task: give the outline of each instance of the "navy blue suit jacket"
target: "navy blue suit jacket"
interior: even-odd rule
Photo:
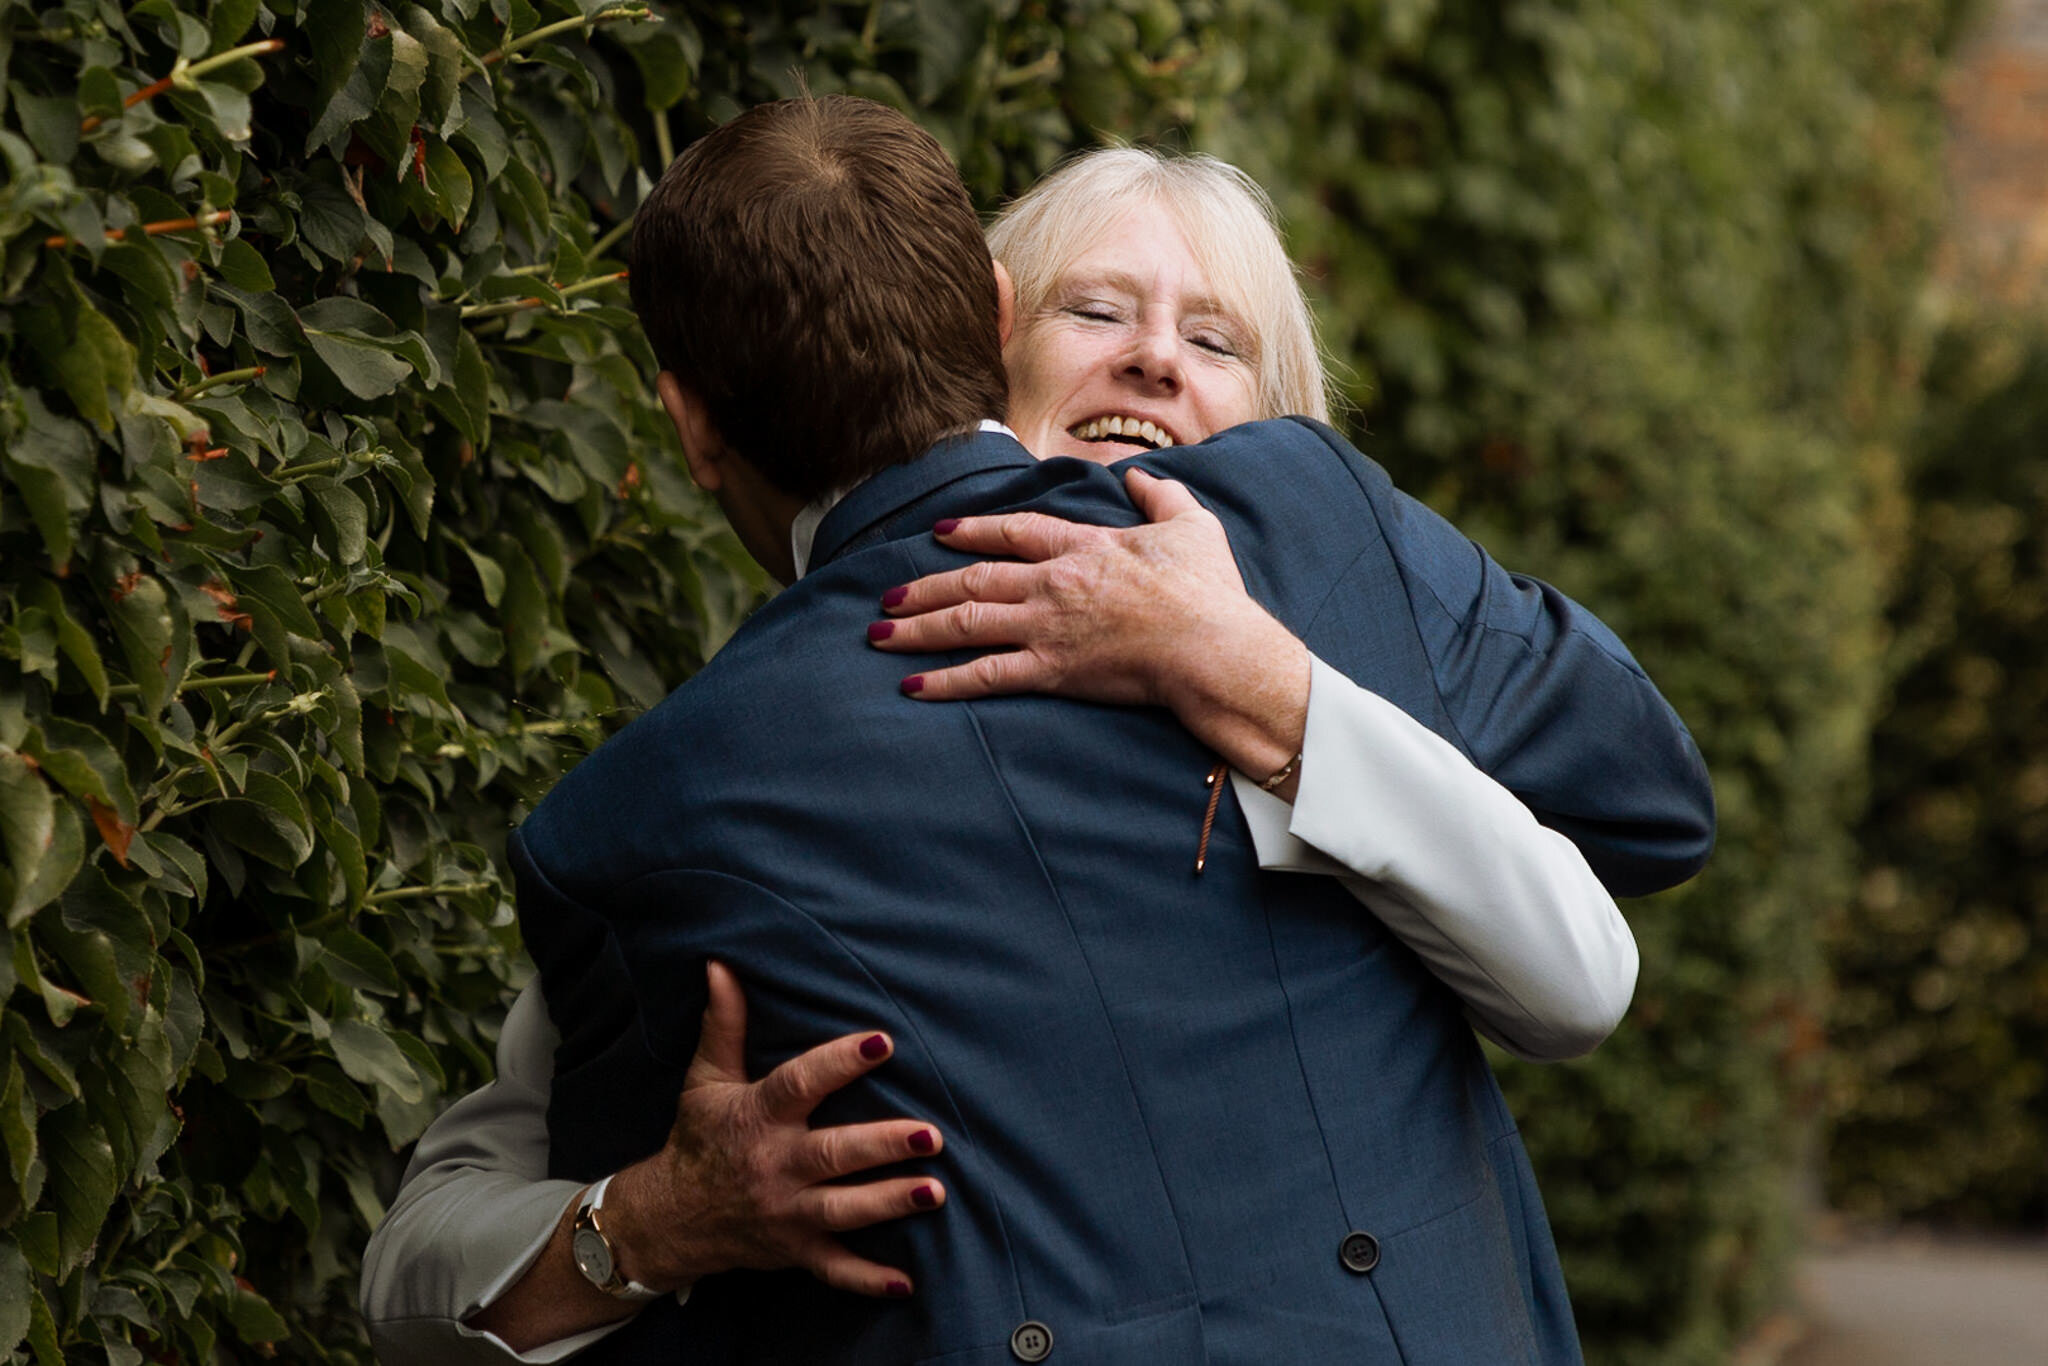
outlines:
[[[1263,873],[1227,790],[1202,875],[1192,869],[1213,758],[1165,712],[1022,696],[934,706],[901,697],[895,682],[921,662],[870,650],[863,635],[886,588],[965,561],[930,537],[934,519],[1026,507],[1100,524],[1137,522],[1116,471],[1066,459],[1039,463],[1005,436],[951,441],[860,486],[822,524],[808,575],[760,611],[698,676],[607,744],[559,785],[514,838],[523,925],[562,1036],[549,1122],[555,1171],[587,1180],[659,1147],[697,1034],[706,956],[731,964],[747,984],[754,1075],[825,1038],[881,1027],[898,1041],[890,1064],[826,1103],[816,1123],[913,1114],[945,1130],[946,1207],[850,1236],[858,1250],[918,1277],[913,1300],[873,1301],[831,1291],[801,1273],[733,1273],[700,1284],[686,1309],[660,1304],[591,1352],[600,1361],[1006,1363],[1019,1325],[1043,1324],[1058,1363],[1567,1363],[1579,1352],[1547,1225],[1515,1126],[1454,996],[1332,879]],[[1434,728],[1581,846],[1610,887],[1640,893],[1690,876],[1711,844],[1711,797],[1691,738],[1617,640],[1554,589],[1508,575],[1324,427],[1288,420],[1252,425],[1138,462],[1187,484],[1223,521],[1250,592],[1326,661]]]

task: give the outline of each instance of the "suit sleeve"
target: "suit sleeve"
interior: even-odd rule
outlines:
[[[1617,637],[1586,609],[1546,583],[1508,572],[1436,513],[1386,483],[1366,488],[1400,573],[1454,740],[1479,768],[1521,799],[1541,822],[1574,842],[1611,893],[1643,896],[1684,882],[1702,868],[1714,842],[1714,799],[1704,763],[1686,727]]]

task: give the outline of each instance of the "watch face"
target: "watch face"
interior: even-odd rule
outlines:
[[[614,1271],[611,1251],[604,1237],[592,1228],[576,1229],[572,1238],[572,1255],[581,1273],[594,1285],[604,1289],[612,1280]]]

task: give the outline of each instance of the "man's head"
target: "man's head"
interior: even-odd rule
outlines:
[[[1006,412],[995,277],[977,216],[950,158],[934,140],[901,114],[867,100],[830,96],[758,105],[699,140],[674,161],[639,211],[633,236],[631,285],[634,304],[659,363],[696,402],[718,438],[779,492],[802,502],[919,455],[945,433]]]

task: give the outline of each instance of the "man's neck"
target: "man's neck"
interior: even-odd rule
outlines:
[[[812,550],[818,530],[833,508],[859,485],[855,484],[830,491],[800,508],[792,518],[788,536],[791,552],[793,576],[784,583],[791,582],[808,572]],[[993,419],[984,419],[974,428],[946,434],[940,440],[976,433],[996,433],[1015,437],[1015,433],[1003,423]]]

